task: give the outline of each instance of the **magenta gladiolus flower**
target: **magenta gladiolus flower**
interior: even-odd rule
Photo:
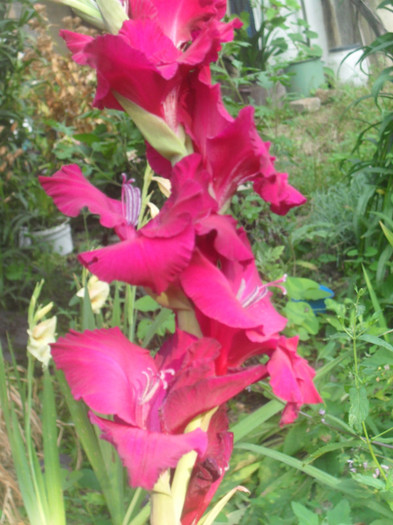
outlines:
[[[146,286],[158,294],[165,290],[169,285],[177,279],[190,262],[196,245],[196,236],[202,239],[209,238],[213,249],[226,258],[244,261],[252,259],[251,248],[243,242],[238,233],[235,221],[230,217],[216,214],[217,203],[207,194],[207,173],[200,169],[200,156],[192,155],[185,158],[174,167],[172,181],[172,194],[163,207],[159,215],[140,230],[134,229],[135,209],[139,209],[138,196],[128,182],[123,184],[123,202],[108,198],[88,182],[76,165],[66,166],[52,177],[39,177],[40,181],[45,190],[53,199],[60,211],[70,216],[76,216],[84,206],[88,207],[90,211],[99,215],[101,225],[114,228],[122,242],[103,248],[80,254],[79,259],[86,267],[100,279],[108,282],[119,280],[132,284]]]
[[[176,466],[180,457],[190,450],[196,450],[202,457],[207,448],[207,435],[199,429],[188,433],[183,433],[187,424],[196,416],[224,403],[248,385],[258,380],[266,374],[266,367],[262,365],[233,371],[224,376],[216,376],[214,362],[219,352],[219,344],[211,339],[199,339],[180,331],[166,343],[153,360],[148,351],[128,341],[118,328],[79,332],[72,331],[52,345],[52,356],[57,367],[63,371],[75,398],[84,400],[92,410],[101,414],[114,416],[113,421],[91,413],[91,420],[101,428],[103,437],[114,445],[128,470],[131,485],[152,489],[162,471]]]
[[[221,43],[233,39],[233,27],[238,27],[242,24],[237,20],[225,23],[219,21],[225,14],[226,2],[214,0],[201,2],[197,0],[177,1],[147,0],[142,2],[130,1],[129,6],[130,20],[125,21],[118,35],[105,35],[94,38],[63,30],[61,34],[72,53],[74,60],[80,64],[88,65],[97,71],[97,90],[94,102],[95,107],[104,108],[123,109],[115,94],[119,94],[149,112],[160,117],[176,132],[178,125],[178,105],[182,96],[181,85],[191,68],[198,67],[216,59]]]
[[[91,212],[99,214],[101,225],[114,228],[122,242],[91,252],[85,252],[79,256],[81,262],[102,280],[111,281],[115,279],[148,287],[159,293],[166,289],[168,285],[189,262],[194,248],[195,236],[192,219],[200,214],[203,216],[215,203],[206,193],[197,181],[189,178],[185,180],[180,179],[181,191],[174,183],[174,191],[160,214],[143,228],[137,231],[133,224],[128,223],[127,218],[132,212],[125,204],[108,198],[86,180],[76,164],[64,168],[51,177],[40,177],[40,181],[46,191],[53,199],[60,211],[70,216],[76,216],[85,205]]]
[[[269,153],[270,143],[262,141],[256,129],[253,118],[254,108],[250,106],[243,108],[235,119],[226,111],[221,98],[219,85],[211,86],[207,67],[202,72],[189,75],[189,82],[178,119],[192,140],[194,150],[201,155],[203,164],[210,175],[209,192],[217,201],[219,209],[226,208],[239,185],[249,182],[253,183],[254,190],[269,204],[273,212],[284,216],[292,207],[299,206],[306,201],[305,197],[288,183],[288,175],[277,171],[274,166],[274,157]],[[155,171],[168,178],[171,176],[171,163],[148,146],[147,150],[149,162]]]
[[[200,251],[196,250],[190,263],[181,275],[180,280],[185,293],[193,302],[202,315],[219,322],[224,325],[235,328],[252,329],[260,329],[262,335],[267,336],[278,333],[286,326],[286,319],[275,310],[270,301],[271,293],[266,285],[261,282],[253,260],[243,264],[236,261],[221,260],[222,269],[212,262]]]
[[[287,174],[277,172],[274,166],[274,158],[269,154],[270,143],[262,141],[256,129],[253,118],[254,108],[250,106],[243,108],[235,119],[226,111],[221,99],[219,85],[211,86],[206,80],[202,81],[195,73],[184,105],[185,109],[181,119],[187,132],[192,138],[195,151],[201,154],[204,164],[211,175],[210,189],[211,193],[217,201],[220,209],[226,205],[236,191],[238,186],[247,182],[253,182],[255,190],[266,202],[270,203],[272,211],[283,216],[290,208],[303,204],[306,199],[294,188],[287,183]]]

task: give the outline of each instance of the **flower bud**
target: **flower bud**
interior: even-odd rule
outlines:
[[[53,302],[51,302],[45,306],[38,309],[34,316],[34,323],[37,323],[43,319],[49,312],[52,308],[53,306]]]
[[[29,337],[27,347],[28,352],[29,352],[45,366],[47,366],[51,357],[50,348],[50,344],[55,342],[56,338],[56,331],[57,317],[54,316],[37,324],[32,328],[27,330]]]
[[[105,303],[109,294],[110,288],[108,283],[101,281],[93,274],[89,279],[87,285],[87,289],[91,304],[93,313],[98,314]],[[85,293],[85,288],[81,288],[76,295],[81,298],[83,298]]]

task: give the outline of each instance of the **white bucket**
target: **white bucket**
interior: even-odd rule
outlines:
[[[361,86],[366,84],[368,79],[368,65],[367,60],[363,60],[361,68],[358,62],[363,53],[362,49],[357,44],[348,46],[331,49],[329,51],[327,63],[328,67],[332,69],[339,84],[351,84],[355,86]]]
[[[30,232],[27,227],[22,227],[19,236],[19,247],[26,247],[31,246],[33,240],[38,244],[48,244],[54,252],[63,255],[67,255],[73,251],[73,244],[71,230],[69,221],[66,221],[57,226],[43,230]]]

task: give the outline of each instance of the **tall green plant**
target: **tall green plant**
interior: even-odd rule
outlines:
[[[357,103],[372,97],[381,117],[375,122],[369,123],[366,128],[362,130],[358,137],[354,152],[361,157],[364,151],[371,152],[366,158],[355,158],[349,172],[353,176],[361,176],[365,177],[364,189],[357,203],[354,226],[358,241],[360,254],[364,254],[370,247],[375,249],[377,255],[374,262],[375,279],[378,288],[383,284],[385,295],[390,295],[393,291],[392,287],[386,287],[386,278],[390,268],[393,249],[388,243],[378,223],[382,220],[390,228],[393,224],[393,112],[391,104],[393,97],[389,87],[393,81],[393,68],[390,64],[393,57],[393,32],[387,32],[377,38],[369,45],[364,48],[360,63],[364,63],[369,57],[377,55],[386,65],[378,75],[368,96],[360,98]],[[386,0],[378,6],[393,12],[393,0]]]

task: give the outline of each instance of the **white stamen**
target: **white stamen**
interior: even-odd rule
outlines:
[[[136,226],[138,222],[141,205],[141,199],[140,190],[138,187],[132,186],[134,179],[127,180],[126,176],[123,172],[122,176],[123,180],[122,185],[122,213],[128,225]]]
[[[142,371],[142,375],[144,375],[146,379],[146,384],[144,390],[142,394],[139,398],[139,404],[141,405],[146,403],[150,401],[156,393],[161,386],[165,391],[168,387],[168,382],[165,376],[168,374],[172,376],[176,375],[175,374],[175,370],[171,369],[162,370],[156,373],[149,367],[147,369]]]
[[[258,286],[255,287],[254,290],[245,297],[243,297],[246,287],[246,283],[245,279],[241,279],[240,285],[238,291],[236,295],[237,299],[241,302],[242,306],[245,308],[257,303],[267,295],[268,289],[270,287],[276,287],[280,289],[285,296],[286,292],[286,289],[278,283],[285,282],[287,275],[285,274],[281,279]]]

